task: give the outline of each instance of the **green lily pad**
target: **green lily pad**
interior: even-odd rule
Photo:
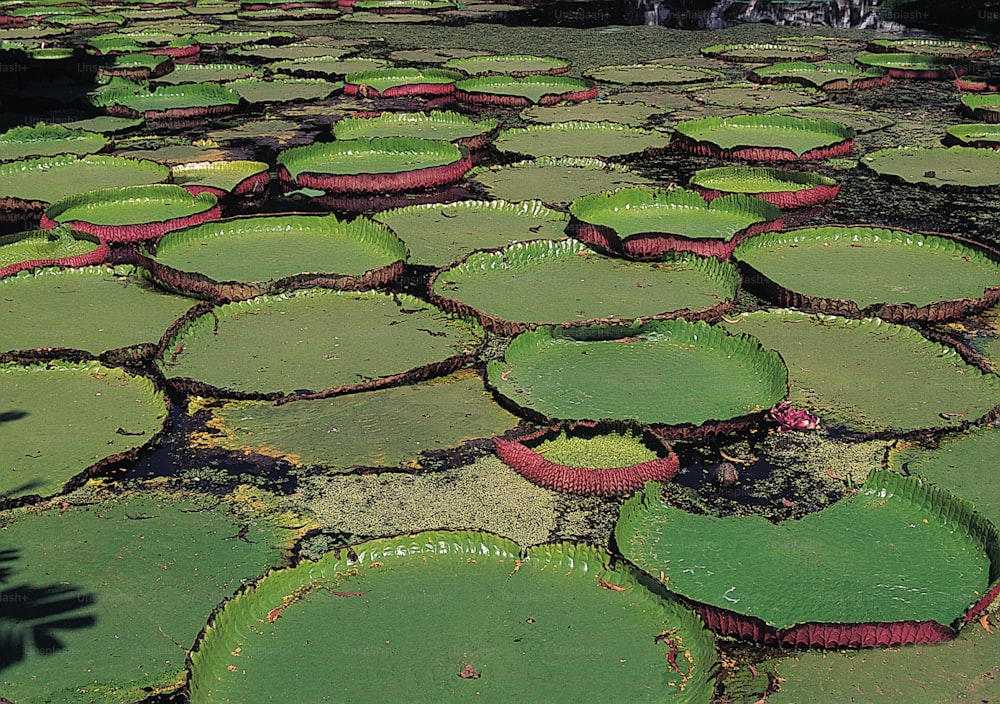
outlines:
[[[406,246],[390,231],[364,217],[342,222],[332,215],[262,215],[226,220],[167,233],[156,244],[154,276],[169,287],[200,297],[234,300],[253,297],[310,281],[346,288],[361,288],[385,283],[396,274],[407,256]]]
[[[90,266],[78,268],[40,268],[0,280],[0,289],[3,293],[0,302],[0,351],[37,349],[50,347],[84,350],[96,356],[109,350],[156,342],[170,324],[194,304],[190,299],[164,293],[150,284],[144,272],[123,266]]]
[[[741,193],[755,196],[783,208],[799,207],[829,201],[837,195],[840,187],[836,180],[817,173],[782,169],[743,167],[737,166],[700,169],[693,174],[689,183],[705,195],[719,195],[727,193]]]
[[[430,377],[458,366],[481,342],[482,329],[411,297],[371,292],[343,292],[326,289],[310,289],[223,305],[191,317],[161,342],[163,370],[173,384],[186,384],[182,379],[195,379],[207,396],[279,397],[306,390],[316,393],[379,387],[419,376]]]
[[[954,239],[905,231],[861,226],[830,226],[759,235],[741,243],[733,254],[742,264],[752,268],[748,279],[756,293],[777,294],[771,302],[805,309],[839,313],[843,315],[877,317],[893,322],[954,319],[988,307],[1000,299],[1000,259]]]
[[[488,118],[478,121],[453,111],[441,111],[433,110],[428,112],[387,112],[371,117],[347,117],[337,122],[333,127],[334,136],[337,140],[354,139],[361,137],[410,137],[450,141],[470,147],[483,146],[489,141],[490,135],[498,129],[499,120]]]
[[[544,74],[553,75],[567,72],[570,68],[570,62],[560,58],[525,55],[481,55],[477,56],[452,58],[443,64],[444,68],[454,69],[470,76],[504,75],[518,77]]]
[[[76,130],[77,129],[105,134],[114,134],[127,132],[140,127],[143,123],[143,119],[124,118],[109,116],[98,116],[94,117],[60,123],[65,127]]]
[[[723,73],[701,68],[663,64],[633,64],[635,65],[607,66],[585,71],[584,75],[594,80],[611,83],[630,85],[656,84],[677,85],[700,83],[718,80],[724,77]]]
[[[714,627],[728,633],[735,629],[733,621],[746,624],[753,639],[829,647],[853,647],[941,641],[955,636],[953,625],[960,621],[966,609],[984,593],[995,569],[986,553],[988,542],[996,543],[996,529],[974,511],[973,504],[919,481],[885,472],[873,472],[855,497],[843,500],[819,512],[775,525],[760,516],[717,518],[673,509],[659,498],[660,485],[653,483],[624,504],[614,535],[625,557],[652,575],[661,572],[669,590],[704,606],[698,609]],[[731,549],[737,540],[740,550]]]
[[[457,81],[455,85],[456,96],[460,102],[495,105],[525,105],[536,104],[547,105],[564,101],[577,102],[592,99],[597,96],[598,91],[593,82],[583,79],[546,75],[530,75],[520,78],[504,75],[488,75]]]
[[[268,171],[269,165],[264,162],[245,160],[187,162],[174,165],[171,169],[172,183],[182,186],[191,191],[208,190],[219,195],[230,194],[245,195],[249,193],[259,192],[265,188],[269,180]]]
[[[177,64],[172,71],[155,79],[154,83],[158,85],[172,85],[212,83],[221,83],[253,77],[260,77],[261,71],[251,66],[239,64],[223,63],[204,63],[200,64]]]
[[[946,140],[961,146],[984,148],[1000,149],[1000,124],[961,124],[949,126],[946,131],[947,135]]]
[[[690,319],[700,314],[709,314],[734,299],[739,280],[738,273],[731,263],[694,256],[681,256],[654,264],[630,262],[597,254],[580,242],[566,239],[521,242],[498,249],[469,255],[456,265],[436,272],[430,283],[433,299],[443,308],[476,315],[486,328],[510,335],[541,324],[577,325],[611,321],[627,323],[634,321],[683,316]]]
[[[880,113],[858,109],[847,109],[806,106],[793,106],[773,109],[774,113],[788,116],[817,119],[823,119],[842,124],[854,129],[857,134],[861,134],[876,131],[893,125],[895,122],[892,118]]]
[[[244,100],[252,104],[274,103],[298,101],[323,100],[343,88],[342,82],[331,82],[324,79],[298,78],[283,78],[279,76],[267,79],[250,78],[231,81],[224,86],[234,91]]]
[[[359,95],[372,94],[388,97],[399,95],[435,95],[453,92],[455,82],[462,78],[462,73],[441,69],[393,68],[388,68],[358,71],[347,74],[344,78],[346,95]]]
[[[853,147],[854,130],[835,122],[777,115],[746,115],[727,118],[710,117],[678,123],[675,127],[674,140],[680,147],[695,154],[727,158],[765,160],[822,159],[849,154]]]
[[[211,414],[210,426],[214,432],[197,438],[200,445],[280,457],[299,467],[322,467],[329,471],[346,471],[354,467],[400,467],[419,468],[425,453],[456,448],[469,441],[501,435],[517,426],[520,420],[496,404],[484,389],[482,379],[472,371],[466,370],[442,378],[415,384],[317,400],[305,400],[281,405],[260,401],[237,401],[206,407]]]
[[[48,365],[0,364],[0,387],[4,400],[4,421],[0,427],[0,463],[4,468],[0,488],[0,503],[23,501],[30,497],[51,496],[71,484],[71,480],[114,457],[133,455],[162,432],[167,418],[166,399],[150,380],[119,369],[106,367],[97,362],[70,362],[56,361]]]
[[[653,187],[657,182],[642,176],[623,165],[592,158],[559,158],[542,156],[538,158],[500,166],[478,167],[468,173],[468,177],[481,184],[492,196],[510,201],[522,201],[536,198],[552,207],[567,208],[571,202],[587,194],[613,190],[625,187]]]
[[[549,124],[567,122],[612,122],[634,127],[640,127],[648,122],[650,117],[661,114],[660,109],[637,102],[629,104],[606,101],[586,101],[586,102],[544,106],[533,105],[522,110],[520,116],[528,122]]]
[[[967,72],[967,65],[961,60],[932,55],[913,53],[867,53],[856,56],[854,61],[864,66],[880,68],[887,70],[891,78],[904,79],[919,79],[942,80],[950,79]]]
[[[568,218],[564,214],[551,210],[535,200],[513,203],[500,200],[492,200],[406,206],[380,212],[372,217],[388,226],[403,239],[409,250],[412,263],[439,267],[451,264],[474,250],[504,246],[514,242],[542,237],[557,237],[562,235]]]
[[[610,122],[568,122],[549,125],[540,125],[523,128],[513,128],[501,131],[494,140],[494,144],[501,152],[524,154],[536,157],[620,157],[650,150],[664,150],[668,145],[668,136],[660,132],[632,127]]]
[[[152,161],[100,155],[90,155],[82,157],[63,155],[21,161],[0,165],[0,197],[27,202],[51,203],[93,189],[120,187],[163,182],[169,178],[169,168]]]
[[[961,103],[964,110],[967,113],[974,119],[988,123],[1000,123],[1000,96],[993,94],[966,94],[961,97]]]
[[[386,14],[370,12],[364,12],[360,11],[345,15],[340,20],[344,22],[363,24],[410,24],[433,23],[441,21],[439,15],[431,13],[390,13]]]
[[[389,62],[383,59],[363,58],[343,58],[339,54],[307,57],[278,61],[270,64],[268,68],[275,73],[283,73],[293,75],[331,77],[343,78],[349,74],[383,69],[389,66]]]
[[[812,63],[799,61],[778,63],[752,70],[748,75],[752,81],[763,83],[791,83],[829,91],[841,91],[874,88],[888,85],[890,78],[888,70],[876,67],[860,68],[852,64],[828,62],[822,63]]]
[[[68,228],[57,228],[53,230],[35,230],[0,236],[0,277],[4,277],[22,270],[46,265],[81,266],[101,263],[109,254],[107,245],[102,245],[98,239],[86,233],[73,231]]]
[[[861,160],[861,164],[882,176],[898,181],[944,190],[992,190],[1000,185],[1000,155],[994,151],[962,146],[945,148],[926,148],[904,147],[884,149],[866,154]]]
[[[764,86],[752,83],[746,83],[714,87],[693,89],[687,93],[692,100],[712,106],[757,112],[785,107],[804,106],[813,105],[823,100],[825,96],[821,91],[805,87],[794,88],[780,85]]]
[[[6,536],[17,549],[8,588],[26,597],[18,606],[22,616],[11,627],[10,638],[23,644],[23,660],[7,663],[0,678],[5,694],[19,701],[110,704],[141,700],[152,690],[173,690],[185,675],[185,653],[217,604],[246,582],[281,564],[295,532],[283,529],[278,521],[251,516],[233,499],[150,493],[97,500],[81,506],[6,514]]]
[[[173,60],[169,56],[149,53],[130,53],[115,55],[110,65],[100,65],[97,71],[98,77],[117,76],[134,80],[147,80],[153,77],[160,77],[174,70]]]
[[[129,117],[143,117],[150,119],[202,116],[232,112],[239,103],[239,95],[227,88],[216,84],[207,83],[203,84],[166,85],[151,89],[137,85],[131,86],[123,84],[109,86],[95,94],[91,99],[91,103],[111,115]]]
[[[71,129],[61,125],[47,125],[42,122],[32,126],[16,127],[0,134],[0,161],[9,161],[41,156],[50,156],[60,154],[68,154],[81,155],[94,153],[102,150],[110,143],[109,139],[98,133],[77,129]]]
[[[303,59],[323,58],[331,60],[335,60],[357,53],[357,48],[352,46],[335,47],[321,42],[313,42],[308,40],[276,46],[252,46],[233,49],[226,53],[231,56],[242,58],[255,58],[270,61],[293,61]]]
[[[698,426],[708,421],[727,421],[763,411],[782,401],[787,391],[784,363],[776,352],[762,349],[753,337],[731,336],[704,323],[691,323],[677,319],[632,326],[600,326],[566,329],[543,327],[516,336],[507,349],[503,360],[490,360],[487,369],[489,385],[522,413],[550,420],[631,420],[645,424]],[[719,391],[705,394],[707,385]]]
[[[439,701],[454,700],[476,691],[490,698],[549,700],[588,696],[613,678],[624,700],[708,702],[712,696],[710,672],[716,653],[711,639],[694,616],[675,603],[646,590],[627,568],[611,568],[609,557],[591,546],[556,543],[529,548],[523,560],[516,543],[485,533],[437,531],[371,541],[268,576],[227,603],[195,647],[192,657],[191,698],[194,703],[274,696],[307,696],[332,677],[354,676],[353,697],[360,701],[379,701],[391,693],[392,681],[382,681],[375,675],[408,663],[408,675],[397,695]],[[353,644],[337,659],[303,658],[303,649],[334,627],[352,632]],[[657,638],[668,639],[678,651],[676,669],[667,664],[668,644]],[[443,648],[427,648],[428,631]],[[470,609],[484,618],[469,619]],[[441,598],[449,605],[431,606]]]
[[[911,38],[901,39],[875,39],[870,41],[867,50],[877,52],[908,53],[923,54],[955,59],[973,59],[988,58],[996,54],[996,47],[983,43],[954,40]]]
[[[353,5],[355,11],[382,14],[411,13],[438,12],[455,8],[459,6],[450,0],[356,0]]]
[[[855,320],[788,310],[773,310],[742,314],[733,322],[723,321],[720,326],[757,337],[765,347],[779,351],[789,368],[789,401],[853,431],[869,433],[904,433],[930,428],[955,426],[965,418],[972,420],[983,417],[997,405],[999,380],[964,362],[955,350],[927,340],[915,329],[874,319]],[[962,413],[965,409],[969,413],[957,419],[943,419],[941,413]]]
[[[702,55],[736,63],[770,63],[795,60],[806,61],[818,61],[826,58],[828,54],[826,49],[818,46],[767,43],[743,43],[741,44],[720,44],[704,47],[699,51]]]
[[[270,44],[277,45],[290,43],[299,37],[290,32],[265,30],[259,31],[249,31],[223,31],[194,34],[192,38],[198,43],[204,46],[221,46],[225,47],[238,46],[244,46],[254,44]]]

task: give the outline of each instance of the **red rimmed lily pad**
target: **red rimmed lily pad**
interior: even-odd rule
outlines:
[[[38,123],[33,126],[16,127],[8,130],[0,135],[0,161],[12,161],[31,157],[52,156],[60,154],[86,155],[101,151],[110,145],[111,140],[101,134],[80,129],[71,129],[61,125],[50,125]]]
[[[456,9],[460,6],[451,0],[356,0],[349,5],[356,11],[382,14],[435,13]]]
[[[1000,302],[1000,255],[967,241],[942,236],[863,226],[829,226],[765,234],[749,239],[736,248],[734,255],[744,268],[748,288],[778,305],[851,317],[876,317],[892,322],[903,323],[953,320],[982,310]]]
[[[204,304],[193,309],[166,332],[159,346],[160,363],[170,386],[200,395],[221,398],[249,398],[283,400],[326,397],[414,382],[452,372],[467,363],[482,341],[483,330],[476,323],[457,318],[411,296],[370,291],[350,292],[314,288],[264,296],[214,307]]]
[[[736,44],[720,44],[703,47],[700,51],[702,55],[737,63],[771,63],[783,61],[818,61],[827,58],[828,54],[827,49],[816,46],[767,43],[740,43]]]
[[[908,53],[932,55],[952,59],[976,59],[989,58],[997,52],[996,47],[985,43],[950,40],[913,38],[902,39],[876,39],[869,41],[867,48],[870,52]]]
[[[96,235],[107,242],[132,242],[157,238],[168,231],[220,218],[221,213],[216,197],[210,193],[192,194],[180,186],[155,184],[89,191],[57,201],[48,207],[40,222],[43,229],[51,229],[61,224]]]
[[[343,88],[342,82],[333,82],[318,78],[297,78],[277,76],[266,79],[250,78],[227,82],[225,86],[234,91],[244,100],[253,105],[299,101],[324,100]]]
[[[365,97],[436,96],[453,94],[456,82],[464,76],[459,72],[442,69],[387,68],[347,74],[344,79],[344,94],[349,95],[358,95]]]
[[[888,71],[891,78],[900,79],[944,80],[951,79],[968,72],[968,64],[961,60],[925,54],[907,53],[867,53],[854,57],[856,62],[865,66],[880,68]]]
[[[502,130],[494,140],[494,144],[501,152],[523,154],[538,157],[593,157],[607,159],[624,159],[640,153],[652,155],[665,150],[669,145],[669,135],[658,131],[631,127],[614,122],[563,122]]]
[[[862,648],[938,642],[954,638],[968,608],[983,595],[999,570],[986,553],[996,554],[997,529],[975,512],[972,504],[917,479],[874,471],[857,494],[821,511],[775,525],[760,516],[718,518],[671,508],[660,499],[660,484],[653,483],[623,505],[614,535],[625,557],[649,573],[661,575],[668,589],[691,603],[714,631],[725,635],[791,647]],[[732,551],[733,540],[739,541],[741,549]]]
[[[109,249],[106,243],[91,235],[66,228],[57,228],[53,230],[35,230],[0,236],[0,278],[25,270],[48,265],[78,267],[101,263],[108,257]]]
[[[110,86],[100,91],[91,98],[92,104],[111,115],[123,117],[143,117],[150,120],[200,117],[227,114],[235,111],[240,99],[237,93],[223,86],[212,84],[165,85],[152,89],[136,84]]]
[[[269,70],[273,72],[298,76],[330,78],[335,77],[344,77],[349,74],[366,72],[385,69],[391,65],[386,59],[349,57],[345,58],[340,54],[336,53],[331,55],[325,55],[276,61],[268,66]]]
[[[233,160],[231,161],[215,161],[185,162],[171,166],[172,183],[179,185],[194,194],[207,191],[219,198],[229,195],[236,196],[247,196],[264,192],[270,180],[268,163],[246,160]]]
[[[1000,124],[962,124],[949,126],[946,131],[945,143],[968,147],[1000,149]]]
[[[614,428],[588,427],[578,424],[570,429],[564,429],[561,423],[515,439],[494,438],[494,445],[501,460],[534,484],[556,491],[592,496],[619,496],[628,495],[643,487],[647,481],[669,481],[679,469],[679,459],[672,449],[653,433],[638,434],[633,431]]]
[[[453,183],[461,179],[471,167],[471,160],[467,149],[445,141],[398,137],[358,139],[316,144],[288,149],[278,155],[279,176],[284,180],[302,186],[334,192],[385,193],[432,187]]]
[[[961,98],[962,109],[974,119],[986,123],[1000,123],[1000,94],[992,93],[974,94],[963,95]]]
[[[746,115],[726,118],[712,117],[682,122],[676,125],[672,141],[679,149],[701,156],[712,156],[716,158],[761,161],[821,160],[850,154],[854,145],[854,130],[841,124],[826,120],[815,120],[777,115]]]
[[[589,244],[633,258],[642,259],[655,258],[671,251],[685,251],[727,260],[738,243],[750,235],[782,227],[780,210],[774,205],[760,199],[740,194],[726,195],[709,201],[696,192],[678,188],[667,190],[640,188],[624,188],[616,191],[584,196],[570,205],[571,219],[566,231]]]
[[[517,78],[501,75],[462,79],[455,84],[455,97],[461,102],[482,105],[491,105],[525,107],[533,104],[544,105],[552,105],[561,102],[580,102],[597,98],[598,88],[592,81],[568,77],[541,75],[531,75],[521,78]]]
[[[955,79],[953,84],[957,90],[961,91],[982,92],[995,92],[1000,90],[1000,85],[995,78],[977,75],[966,74]]]
[[[760,83],[791,83],[833,92],[838,91],[870,89],[887,86],[891,79],[887,69],[876,67],[861,68],[852,64],[827,62],[823,63],[813,63],[801,62],[783,62],[751,70],[747,75],[751,80]]]
[[[433,111],[427,112],[388,112],[362,117],[347,117],[337,122],[333,127],[334,137],[339,140],[354,139],[361,137],[409,137],[450,141],[471,150],[486,146],[499,129],[499,120],[489,118],[478,121],[452,111]]]
[[[401,274],[407,251],[405,245],[386,227],[364,217],[342,222],[332,215],[293,215],[255,216],[224,220],[168,233],[160,239],[146,264],[156,280],[170,289],[212,300],[240,300],[288,289],[315,286],[342,289],[366,289],[387,283]]]
[[[569,61],[553,57],[545,57],[526,55],[484,55],[468,57],[458,57],[450,59],[442,65],[446,68],[457,70],[467,75],[480,77],[495,75],[504,75],[516,78],[521,78],[531,75],[560,75],[568,72],[571,66]]]
[[[833,200],[840,190],[840,185],[836,180],[817,173],[769,168],[737,167],[720,167],[697,170],[688,182],[708,200],[730,193],[740,193],[757,197],[785,209],[813,206]]]
[[[110,64],[100,63],[97,72],[98,77],[119,77],[135,81],[141,81],[162,76],[174,70],[175,66],[172,57],[160,54],[144,53],[130,53],[128,54],[116,54]]]
[[[788,370],[776,352],[763,349],[754,337],[730,335],[703,322],[690,323],[680,318],[639,325],[611,325],[571,328],[541,327],[516,336],[501,359],[488,362],[487,382],[502,402],[524,417],[546,424],[556,421],[630,421],[660,427],[665,436],[693,437],[726,432],[757,422],[765,412],[786,397]],[[705,394],[707,385],[716,391]]]
[[[431,300],[443,309],[477,318],[486,329],[510,336],[541,325],[577,326],[604,323],[625,323],[682,317],[688,320],[715,319],[730,308],[740,283],[737,271],[731,263],[690,255],[679,255],[654,264],[631,262],[598,254],[579,241],[567,239],[519,242],[502,248],[472,253],[452,266],[438,270],[429,281]]]
[[[958,191],[992,190],[1000,186],[1000,154],[995,151],[962,146],[955,146],[946,148],[910,148],[906,147],[883,149],[866,154],[860,161],[862,165],[883,176],[897,181],[945,190]]]

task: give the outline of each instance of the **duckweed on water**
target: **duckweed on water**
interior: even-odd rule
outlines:
[[[641,438],[631,432],[622,434],[616,433],[597,436],[593,438],[569,437],[563,432],[557,437],[534,449],[549,461],[566,466],[599,469],[609,469],[629,466],[657,459],[656,453],[644,446]]]

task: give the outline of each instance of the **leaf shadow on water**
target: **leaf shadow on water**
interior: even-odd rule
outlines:
[[[96,595],[83,592],[77,587],[65,582],[41,586],[21,584],[0,590],[0,672],[32,655],[47,656],[64,651],[67,647],[58,632],[93,627],[96,623],[96,616],[85,611],[96,602]],[[11,565],[19,559],[19,552],[15,549],[0,550],[0,585],[10,582],[16,571]]]
[[[16,410],[17,409],[0,412],[0,423],[16,421],[28,416],[28,411]]]

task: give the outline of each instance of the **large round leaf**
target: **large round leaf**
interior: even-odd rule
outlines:
[[[0,236],[0,278],[23,270],[48,265],[74,266],[78,267],[101,263],[109,256],[108,244],[102,244],[96,237],[80,232],[73,231],[68,228],[57,228],[53,230],[35,230]]]
[[[100,134],[78,129],[72,129],[59,125],[49,125],[39,123],[33,126],[16,127],[0,134],[0,161],[10,161],[29,157],[68,154],[82,155],[102,151],[111,141]]]
[[[629,127],[615,123],[569,122],[509,129],[500,132],[494,141],[497,148],[502,152],[527,154],[532,156],[571,157],[619,157],[649,150],[665,149],[668,145],[667,136],[660,132]]]
[[[709,675],[715,656],[712,640],[692,614],[643,587],[627,567],[612,568],[608,556],[589,546],[560,543],[531,547],[523,560],[515,543],[480,532],[430,532],[370,541],[270,575],[228,602],[204,633],[192,655],[191,702],[298,699],[323,690],[332,679],[351,679],[351,700],[380,702],[393,697],[445,702],[480,695],[490,699],[546,701],[585,698],[614,681],[615,695],[627,701],[709,702],[713,689]],[[676,668],[667,662],[671,647],[676,649]],[[351,634],[345,645],[334,634]]]
[[[727,118],[711,117],[679,123],[675,128],[674,141],[683,149],[696,154],[724,158],[763,160],[821,159],[848,154],[853,146],[854,130],[843,125],[826,120],[814,120],[776,115],[746,115]]]
[[[89,190],[165,182],[169,177],[170,171],[167,166],[151,161],[110,156],[92,155],[81,157],[64,155],[21,161],[0,165],[0,200],[13,199],[25,202],[51,203]]]
[[[991,190],[1000,185],[1000,153],[971,147],[956,146],[947,148],[928,148],[906,147],[883,149],[869,153],[860,161],[863,165],[881,175],[898,181],[946,190]]]

